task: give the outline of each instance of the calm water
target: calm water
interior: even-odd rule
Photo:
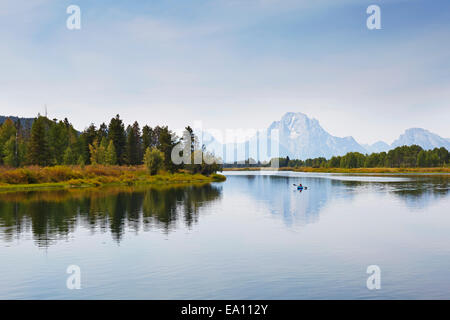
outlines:
[[[0,194],[0,299],[94,299],[98,298],[151,299],[312,299],[334,298],[347,299],[450,298],[450,207],[449,178],[403,177],[379,177],[289,173],[244,173],[229,173],[227,182],[210,185],[153,189],[108,188],[104,189]],[[366,286],[368,265],[378,265],[381,269],[381,290],[371,292]],[[81,269],[81,290],[67,290],[66,284],[68,265],[78,265]],[[309,189],[302,192],[295,190],[292,183],[303,183]]]

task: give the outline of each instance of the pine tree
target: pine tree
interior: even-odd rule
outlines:
[[[145,152],[149,147],[153,147],[152,142],[152,140],[153,130],[147,125],[143,127],[142,132],[142,150]]]
[[[100,141],[102,141],[103,138],[107,138],[108,132],[108,128],[106,124],[104,123],[102,123],[99,128],[98,131],[97,135],[97,139]]]
[[[164,169],[170,172],[174,172],[176,170],[176,166],[172,161],[171,156],[172,150],[176,143],[174,137],[173,133],[169,130],[167,126],[163,127],[162,126],[159,136],[159,144],[158,148],[164,155]]]
[[[129,126],[127,129],[127,156],[128,164],[133,165],[137,165],[142,163],[142,154],[141,147],[142,149],[141,135],[139,126],[138,122],[134,122],[133,126]]]
[[[70,125],[67,119],[65,119],[65,122],[61,121],[57,122],[55,118],[50,124],[48,132],[49,143],[50,151],[52,155],[52,162],[55,164],[63,164],[63,158],[64,154],[62,151],[68,147],[69,143],[69,129]]]
[[[44,117],[39,116],[34,122],[31,131],[31,135],[28,150],[29,163],[33,165],[46,166],[51,164],[51,157],[47,133],[48,123],[48,119]]]
[[[163,131],[165,127],[157,126],[152,130],[151,135],[151,147],[155,147],[159,148],[160,144],[160,135],[162,131]]]
[[[108,127],[108,140],[113,141],[116,150],[117,156],[117,160],[119,165],[125,164],[126,160],[126,139],[125,128],[123,123],[118,114],[115,118],[111,119],[110,123]]]
[[[90,150],[89,146],[93,144],[96,139],[97,141],[98,135],[98,133],[95,125],[91,124],[88,128],[85,129],[79,138],[79,148],[82,155],[86,162],[86,164],[90,164]]]

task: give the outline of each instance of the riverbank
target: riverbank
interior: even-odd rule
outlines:
[[[170,173],[162,172],[156,175],[150,175],[146,169],[142,166],[129,167],[111,166],[58,166],[54,167],[29,167],[16,169],[0,168],[0,191],[22,191],[46,189],[87,188],[105,186],[123,186],[187,184],[217,182],[225,181],[226,177],[220,174],[212,174],[209,176],[198,174],[192,174],[185,172]]]
[[[422,168],[354,168],[350,169],[344,168],[323,168],[301,167],[295,167],[291,168],[285,167],[277,169],[269,167],[263,167],[251,168],[247,167],[245,168],[224,168],[223,171],[271,171],[275,170],[282,171],[305,172],[330,173],[365,173],[369,174],[388,173],[392,174],[403,173],[431,174],[450,174],[450,167]]]

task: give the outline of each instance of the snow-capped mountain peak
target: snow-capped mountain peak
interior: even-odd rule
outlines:
[[[448,140],[437,135],[427,130],[420,128],[411,128],[406,130],[403,134],[401,134],[399,138],[392,143],[391,148],[394,148],[400,146],[407,145],[411,145],[415,144],[420,146],[424,149],[432,149],[441,147],[450,148],[450,144]]]
[[[288,156],[292,158],[304,159],[318,157],[330,157],[334,155],[342,155],[348,152],[353,151],[365,152],[365,149],[360,146],[352,137],[339,138],[331,135],[324,130],[320,125],[318,120],[310,118],[306,115],[300,112],[296,113],[290,112],[284,115],[280,121],[274,121],[268,130],[279,129],[280,156]]]
[[[399,146],[416,144],[420,146],[424,149],[433,149],[437,147],[444,147],[450,150],[450,140],[441,137],[427,130],[419,128],[412,128],[407,130],[396,140],[390,145],[382,141],[379,141],[371,145],[361,145],[351,136],[341,138],[332,135],[323,129],[317,119],[309,118],[306,114],[299,112],[288,112],[282,116],[279,121],[274,121],[265,132],[257,137],[253,137],[245,142],[223,145],[214,140],[208,147],[218,152],[227,149],[230,151],[239,150],[238,155],[228,152],[225,157],[225,162],[241,161],[251,153],[256,160],[254,155],[259,153],[259,161],[265,161],[277,156],[284,157],[288,156],[292,159],[300,159],[304,160],[309,158],[324,157],[328,159],[334,156],[344,155],[349,152],[371,153],[386,152]],[[266,146],[273,143],[278,143],[279,155],[268,155],[260,150],[257,151],[258,140]],[[273,129],[277,129],[279,134],[278,138],[272,139],[271,133]]]

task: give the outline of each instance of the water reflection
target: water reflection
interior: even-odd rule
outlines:
[[[405,203],[408,208],[415,210],[420,210],[448,195],[449,191],[449,177],[390,177],[347,176],[325,175],[308,175],[282,172],[266,174],[239,172],[230,173],[226,188],[237,192],[249,194],[259,203],[263,203],[275,216],[282,216],[284,223],[288,226],[314,223],[319,221],[320,213],[333,199],[343,199],[350,202],[359,194],[367,193],[386,194],[392,195]],[[301,183],[309,189],[300,192],[294,185]]]
[[[449,177],[382,178],[366,177],[297,175],[282,173],[267,175],[242,173],[230,175],[225,184],[211,184],[192,186],[176,186],[161,188],[113,188],[82,190],[41,191],[18,193],[0,194],[0,241],[9,242],[31,235],[38,246],[47,247],[59,240],[67,239],[79,225],[93,232],[110,232],[114,240],[120,242],[126,232],[136,233],[155,229],[167,234],[181,224],[190,227],[198,222],[200,209],[205,206],[211,206],[221,198],[223,193],[227,193],[227,201],[235,201],[238,196],[243,196],[267,212],[267,210],[277,219],[281,218],[286,226],[301,226],[318,222],[322,211],[335,200],[343,200],[348,204],[357,196],[365,194],[380,195],[379,202],[367,204],[373,206],[386,200],[382,195],[388,195],[403,202],[410,210],[421,210],[449,194]],[[299,192],[294,184],[301,183],[309,189]]]
[[[37,245],[41,247],[47,247],[59,239],[64,239],[80,225],[89,229],[93,232],[100,231],[105,232],[109,230],[115,240],[119,242],[126,230],[138,232],[142,225],[145,231],[155,227],[166,233],[175,228],[178,220],[189,227],[197,222],[200,209],[221,197],[221,186],[208,184],[203,185],[170,187],[162,188],[114,188],[83,190],[40,191],[4,194],[0,194],[0,240],[9,242],[20,238],[24,234],[31,232]]]
[[[277,173],[269,175],[247,175],[229,175],[225,183],[199,186],[158,189],[114,188],[91,190],[74,190],[0,194],[0,298],[15,299],[271,299],[365,299],[369,298],[400,299],[449,299],[450,227],[448,178],[405,177],[401,178]],[[366,287],[366,267],[377,263],[384,271],[383,290],[369,292]],[[67,290],[65,269],[72,264],[80,265],[87,280],[82,285],[83,290]],[[301,193],[292,185],[300,183],[309,188]]]

